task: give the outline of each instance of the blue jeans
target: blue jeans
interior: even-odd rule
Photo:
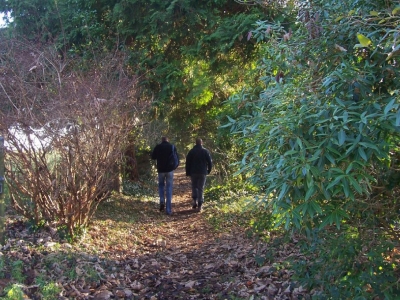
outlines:
[[[194,201],[199,207],[203,204],[204,200],[204,194],[203,196],[204,191],[204,187],[206,182],[206,175],[202,174],[192,174],[191,177],[192,193],[192,197]]]
[[[174,173],[172,170],[171,172],[159,173],[158,174],[158,188],[160,200],[160,204],[165,204],[165,197],[166,199],[166,213],[171,215],[172,211],[172,195],[173,181]]]

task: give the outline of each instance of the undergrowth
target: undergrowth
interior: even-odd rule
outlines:
[[[298,254],[287,259],[283,263],[289,266],[293,273],[293,279],[313,293],[313,299],[332,299],[336,300],[347,299],[380,299],[390,300],[400,299],[400,249],[398,241],[390,241],[384,233],[378,228],[365,231],[345,223],[340,229],[333,227],[305,232],[297,231],[289,232],[276,225],[276,219],[270,212],[267,206],[258,204],[256,190],[227,184],[225,185],[215,185],[206,190],[206,196],[209,207],[207,211],[206,218],[216,231],[226,230],[239,225],[252,236],[263,240],[268,246],[268,250],[255,256],[256,263],[260,265],[273,264],[277,252],[281,250],[281,246],[289,243],[295,237]]]

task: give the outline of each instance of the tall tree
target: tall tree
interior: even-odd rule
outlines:
[[[243,5],[237,2],[228,0],[208,1],[185,0],[179,1],[110,0],[96,1],[68,0],[43,2],[39,5],[34,5],[29,1],[8,0],[0,2],[0,11],[12,11],[16,30],[25,36],[34,37],[38,40],[51,38],[56,43],[61,55],[92,57],[103,51],[114,51],[116,45],[121,49],[128,49],[131,53],[127,64],[140,66],[135,70],[142,83],[142,98],[153,99],[154,105],[154,116],[167,122],[166,128],[171,126],[186,130],[181,136],[188,137],[199,134],[215,135],[217,124],[214,117],[219,113],[220,103],[226,99],[230,93],[243,86],[248,72],[254,68],[255,54],[258,48],[253,41],[249,39],[249,34],[258,18],[273,18],[278,17],[273,9],[250,5]],[[30,18],[23,18],[28,13]]]

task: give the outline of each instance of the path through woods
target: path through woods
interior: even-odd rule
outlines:
[[[27,296],[34,300],[38,289],[36,284],[39,277],[58,282],[63,289],[58,299],[245,299],[290,299],[307,298],[306,291],[291,282],[291,271],[275,267],[290,255],[296,255],[294,244],[281,245],[281,251],[274,253],[274,258],[261,264],[259,258],[268,255],[268,245],[247,237],[245,230],[239,227],[234,227],[224,232],[216,232],[206,220],[207,210],[207,198],[201,214],[191,208],[190,185],[189,178],[185,176],[183,168],[177,168],[174,179],[173,216],[168,216],[158,211],[158,200],[148,201],[129,200],[127,197],[107,203],[98,212],[85,237],[76,245],[71,245],[59,239],[51,230],[32,235],[20,222],[10,221],[8,227],[9,240],[6,253],[24,261],[31,267],[27,268],[24,290]]]

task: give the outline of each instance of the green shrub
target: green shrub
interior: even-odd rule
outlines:
[[[377,233],[371,231],[368,238],[353,228],[346,227],[346,230],[313,231],[309,239],[302,242],[302,253],[308,260],[292,261],[292,267],[295,272],[293,278],[311,290],[315,290],[320,299],[395,299],[395,295],[400,295],[400,289],[398,285],[399,268],[396,262],[399,258],[393,256],[394,245],[387,241],[377,239]]]
[[[42,299],[45,300],[50,300],[57,299],[57,297],[60,293],[62,289],[61,288],[58,284],[54,283],[49,283],[47,284],[41,288],[42,294]]]
[[[19,260],[15,260],[17,261],[12,262],[11,267],[11,275],[12,277],[16,282],[23,283],[25,279],[24,272],[24,266],[23,261]]]
[[[14,284],[5,288],[6,296],[2,299],[7,300],[22,300],[26,299],[23,291],[21,286],[17,284]]]

